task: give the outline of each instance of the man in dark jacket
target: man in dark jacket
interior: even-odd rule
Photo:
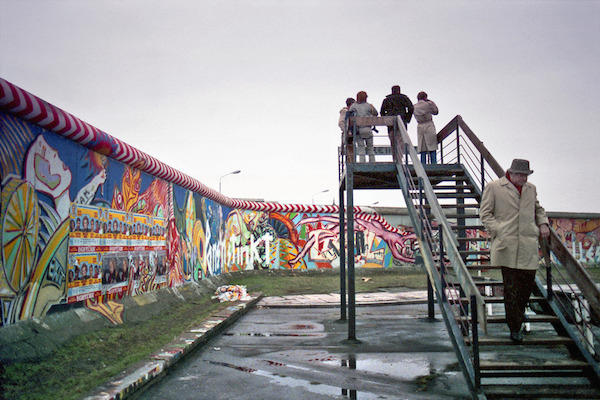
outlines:
[[[414,108],[413,104],[407,96],[401,93],[401,88],[397,84],[391,88],[392,93],[386,97],[383,101],[380,112],[381,116],[393,116],[400,115],[406,127],[412,117]],[[390,127],[388,127],[388,132],[390,131]]]

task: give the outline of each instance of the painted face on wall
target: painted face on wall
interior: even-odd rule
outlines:
[[[70,169],[61,161],[58,152],[47,143],[41,134],[31,146],[27,154],[26,163],[25,179],[33,185],[36,190],[48,194],[56,199],[65,194],[71,184],[72,176]]]

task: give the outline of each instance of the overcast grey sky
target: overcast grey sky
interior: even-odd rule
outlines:
[[[331,203],[337,195],[338,113],[346,98],[364,89],[377,109],[395,83],[416,103],[416,94],[424,89],[441,111],[434,121],[439,130],[459,113],[505,169],[513,158],[528,158],[535,172],[529,180],[537,186],[541,203],[550,211],[600,212],[600,77],[600,1],[352,1],[238,1],[184,1],[0,0],[0,76],[79,118],[217,189],[220,177],[239,168],[243,173],[222,179],[223,193],[231,197],[257,198],[288,203]],[[356,204],[403,205],[400,193],[357,192]],[[416,142],[416,123],[409,124],[409,133]]]

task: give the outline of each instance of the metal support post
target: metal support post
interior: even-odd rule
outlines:
[[[472,333],[473,363],[474,369],[474,375],[475,387],[479,389],[481,387],[480,364],[479,344],[478,339],[478,320],[477,309],[476,304],[477,300],[475,295],[471,295],[471,317],[472,325],[471,329]]]
[[[428,319],[432,322],[435,318],[435,312],[434,293],[432,283],[430,279],[429,274],[427,274],[427,286],[428,308]]]
[[[344,187],[340,184],[339,193],[339,211],[340,241],[339,239],[340,247],[340,321],[346,321],[347,317],[346,300],[346,251],[347,251],[345,235],[345,210],[344,203],[345,205]]]
[[[461,127],[457,126],[456,131],[456,140],[457,158],[457,163],[460,164],[461,164],[460,150],[460,128]]]
[[[542,239],[541,243],[542,251],[542,255],[544,259],[546,266],[546,275],[547,297],[548,301],[552,300],[553,296],[552,277],[551,262],[549,252],[549,244],[548,239]]]
[[[418,189],[419,203],[420,225],[420,230],[419,234],[422,239],[424,236],[424,211],[423,190],[423,180],[419,176],[418,181]]]
[[[347,260],[348,262],[347,280],[348,286],[348,341],[356,341],[356,320],[355,297],[355,256],[354,241],[355,237],[354,232],[354,221],[353,198],[353,165],[348,165],[346,174],[347,192],[347,233],[346,240],[348,244],[347,248],[348,254]]]
[[[483,154],[480,155],[480,160],[481,178],[481,189],[483,193],[483,191],[485,187],[485,160]]]
[[[446,282],[445,271],[444,256],[443,233],[442,227],[438,225],[439,252],[439,266],[441,282],[442,297],[442,301],[445,302],[447,301],[446,290]]]

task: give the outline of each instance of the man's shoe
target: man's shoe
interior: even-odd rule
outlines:
[[[510,337],[513,342],[518,343],[522,343],[523,339],[523,336],[522,331],[518,331],[516,332],[511,332]]]

